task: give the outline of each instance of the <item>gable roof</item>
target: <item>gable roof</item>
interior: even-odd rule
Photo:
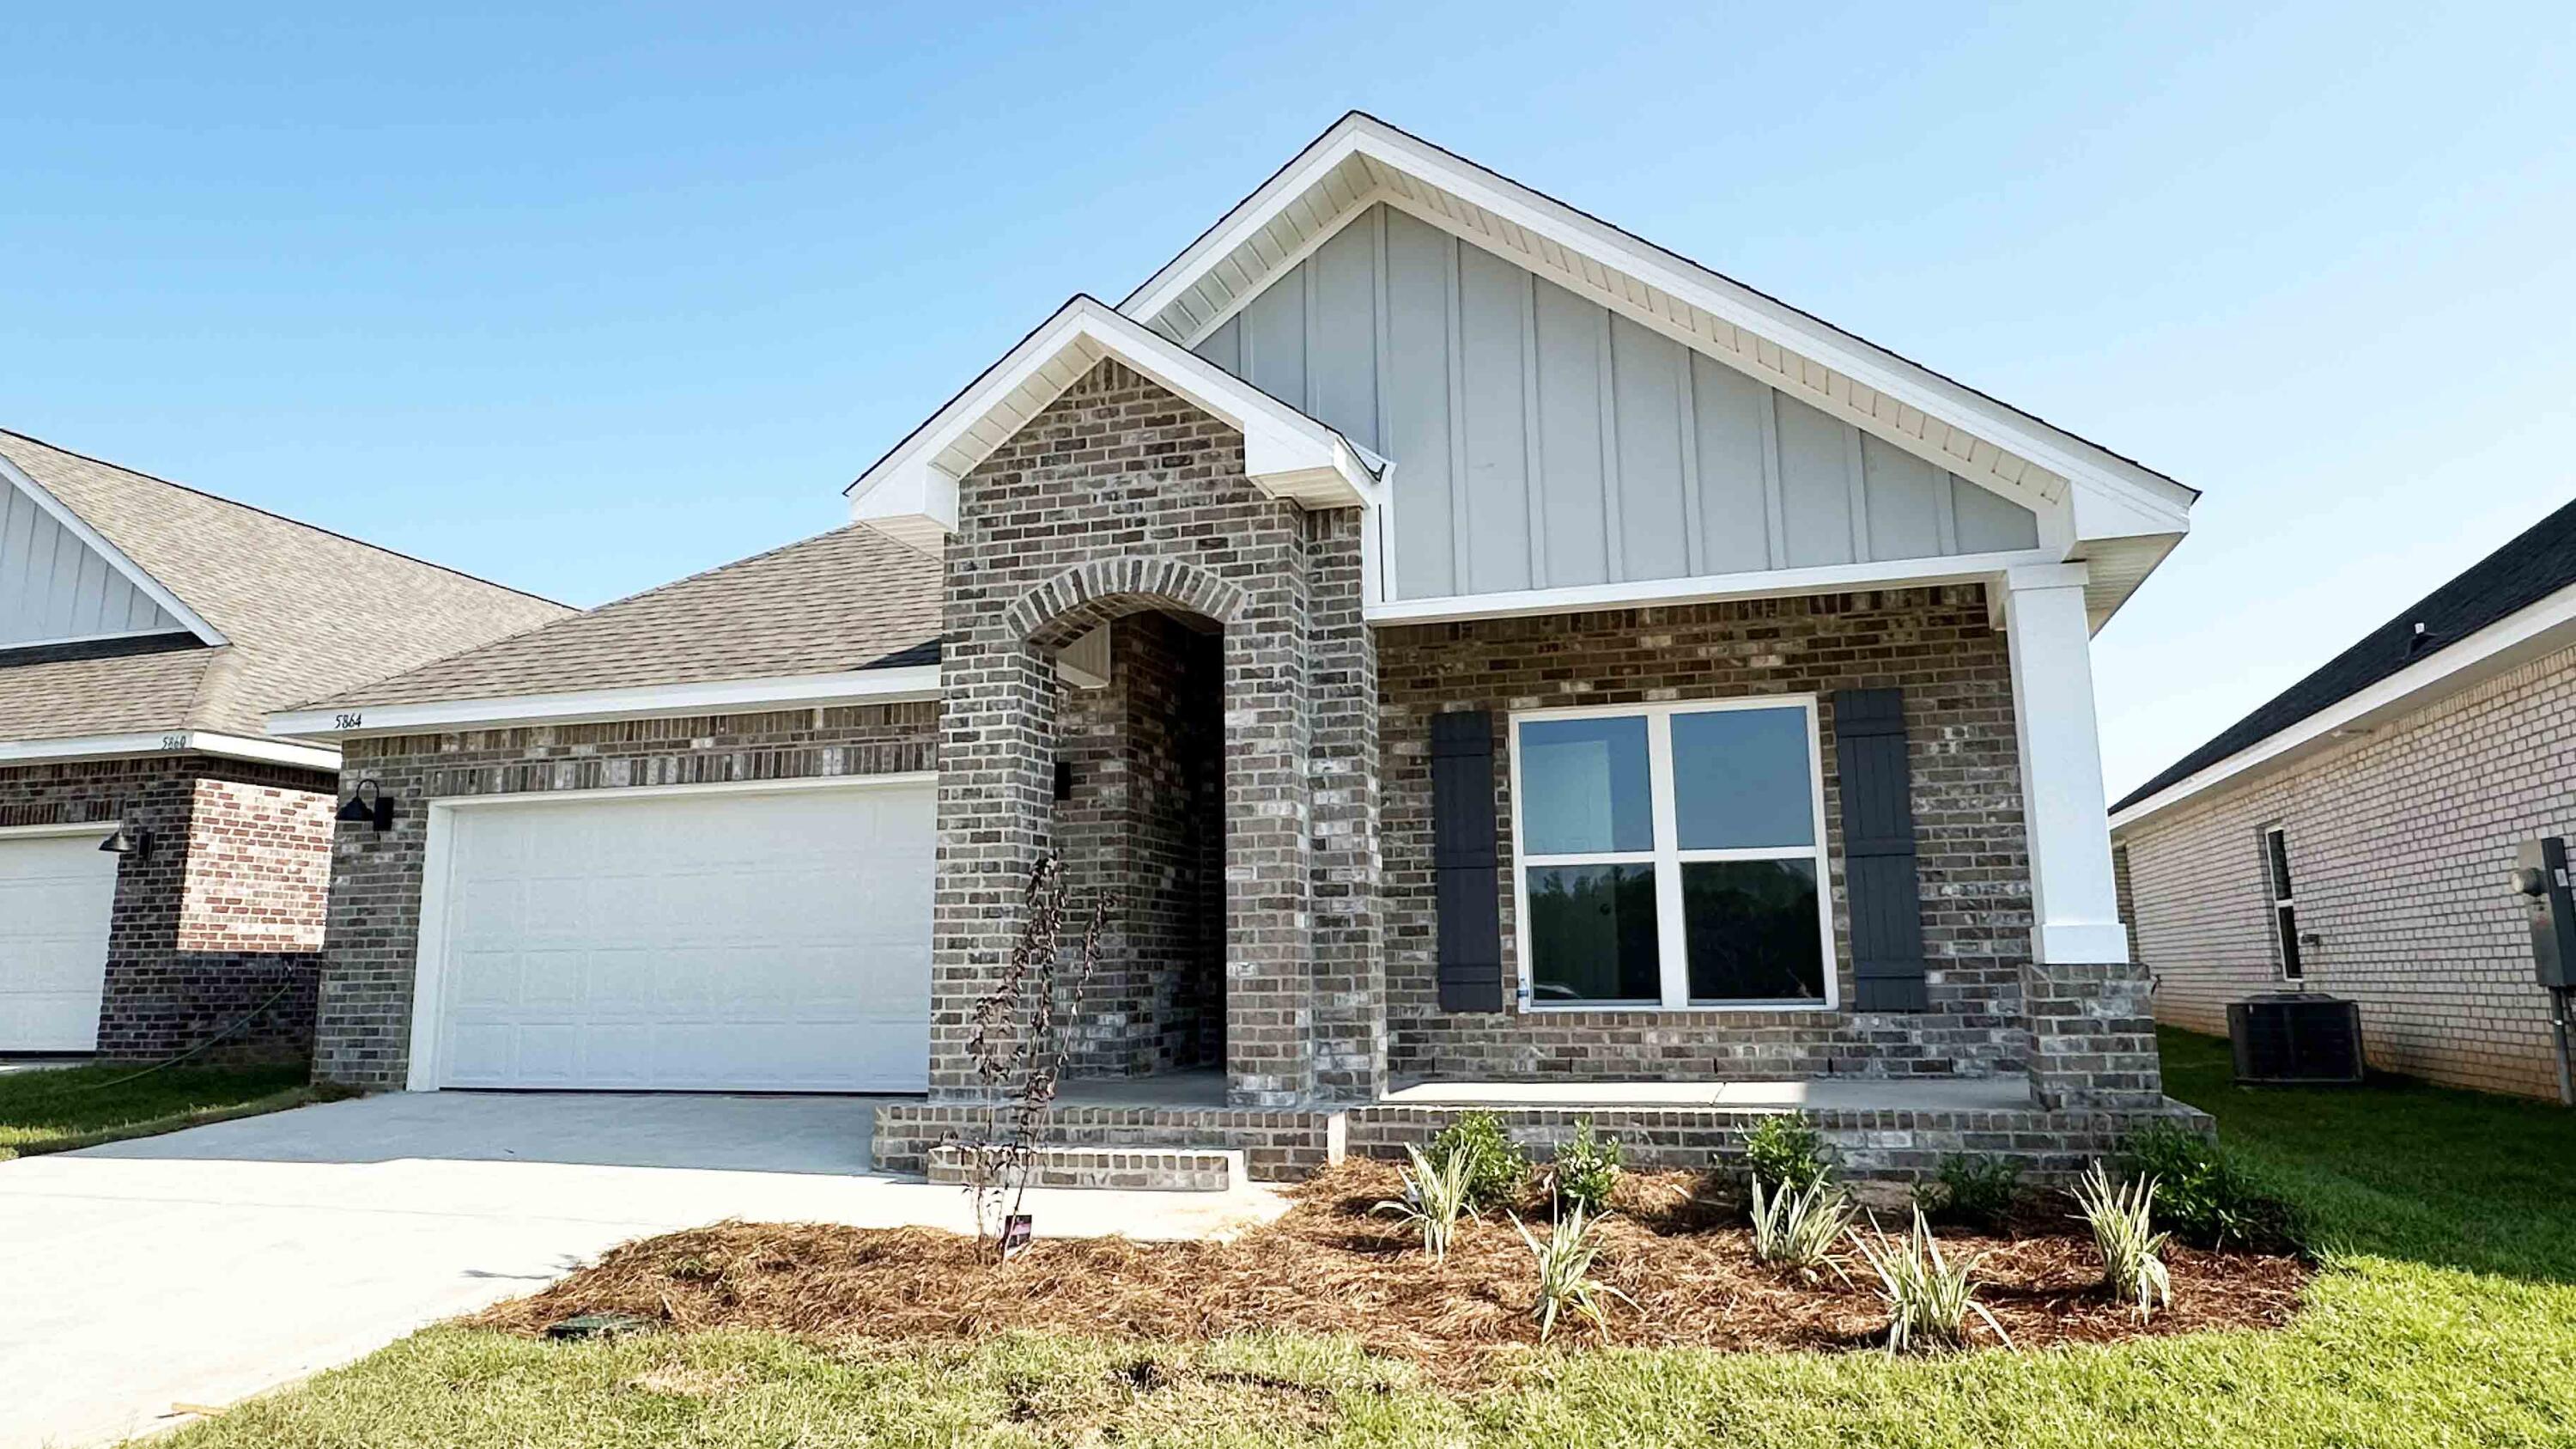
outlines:
[[[304,706],[320,712],[467,700],[475,701],[818,675],[936,664],[940,622],[941,562],[855,524],[655,588]]]
[[[1244,433],[1246,474],[1271,495],[1317,506],[1347,506],[1372,497],[1382,466],[1334,429],[1143,326],[1088,295],[1077,294],[848,486],[855,518],[890,537],[929,551],[955,523],[958,481],[1102,360],[1111,357]]]
[[[17,434],[0,430],[0,465],[32,484],[172,601],[192,632],[125,643],[0,652],[0,741],[56,740],[159,731],[198,730],[257,735],[268,709],[562,617],[566,606]]]
[[[2553,642],[2576,642],[2576,632],[2565,619],[2530,619],[2531,629],[2507,629],[2527,612],[2576,587],[2576,502],[2571,502],[2367,634],[2348,648],[2128,794],[2111,808],[2116,816],[2175,790],[2175,798],[2156,802],[2161,809],[2240,771],[2223,773],[2183,792],[2178,786],[2375,691],[2391,694],[2390,704],[2420,705],[2428,690],[2395,691],[2385,688],[2414,673],[2428,685],[2472,683],[2466,666],[2502,657],[2508,665],[2544,651]]]
[[[1378,202],[1407,212],[1949,471],[2044,514],[2063,503],[2091,575],[2087,604],[2097,623],[2116,608],[2186,531],[2195,489],[1377,119],[1356,110],[1344,116],[1127,298],[1119,310],[1185,347],[1195,345],[1280,275]]]

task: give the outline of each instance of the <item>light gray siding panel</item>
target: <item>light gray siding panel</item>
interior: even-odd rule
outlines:
[[[1946,529],[1940,514],[1950,506],[1948,473],[1873,436],[1862,435],[1866,485],[1866,536],[1872,561],[1935,556],[1942,552],[1940,540]]]
[[[1547,586],[1558,587],[1601,583],[1610,580],[1599,402],[1599,308],[1553,284],[1540,280],[1534,289],[1540,456],[1534,466],[1542,488]]]
[[[1381,448],[1377,412],[1375,312],[1376,265],[1373,227],[1362,225],[1342,229],[1303,265],[1312,271],[1312,331],[1304,350],[1309,382],[1308,411],[1352,440],[1373,449]]]
[[[63,526],[19,488],[0,482],[0,648],[177,627],[179,623],[135,587],[100,554]]]
[[[1680,577],[1689,573],[1689,537],[1683,491],[1681,436],[1677,381],[1683,361],[1679,345],[1625,318],[1612,317],[1612,384],[1616,417],[1621,554],[1626,579]]]
[[[1957,553],[1979,553],[2031,548],[2038,546],[2037,518],[2030,511],[1994,493],[1952,475],[1949,479],[1957,523]]]
[[[1394,593],[1404,599],[2035,548],[2037,519],[1996,495],[1404,212],[1380,206],[1354,219],[1197,345],[1199,354],[1394,460]]]
[[[1819,411],[1775,392],[1787,566],[1805,567],[1853,562],[1851,496],[1844,426]]]
[[[1533,587],[1528,519],[1528,468],[1524,389],[1523,320],[1529,274],[1474,247],[1460,248],[1459,289],[1467,490],[1470,499],[1469,592],[1503,592]]]
[[[1294,406],[1303,407],[1306,359],[1305,268],[1301,267],[1258,296],[1240,315],[1243,375],[1258,388]]]
[[[1450,512],[1450,454],[1448,320],[1453,240],[1408,216],[1393,213],[1387,219],[1388,314],[1388,455],[1397,462],[1393,483],[1396,587],[1402,597],[1436,597],[1456,592]]]
[[[1764,493],[1763,411],[1770,406],[1769,388],[1703,355],[1690,355],[1705,571],[1713,573],[1753,571],[1771,567]]]
[[[1243,376],[1239,345],[1241,324],[1239,315],[1229,319],[1194,348],[1197,355],[1239,377]]]

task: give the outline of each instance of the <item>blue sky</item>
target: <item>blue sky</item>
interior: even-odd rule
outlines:
[[[1071,292],[1120,297],[1347,107],[1364,108],[2205,489],[2193,537],[2097,641],[2110,783],[2133,784],[2575,492],[2576,150],[2565,77],[2576,72],[2576,14],[2563,6],[1764,6],[1038,7],[524,7],[377,18],[361,7],[120,7],[117,15],[13,14],[0,139],[10,204],[0,243],[0,424],[580,604],[595,603],[839,523],[841,485]]]

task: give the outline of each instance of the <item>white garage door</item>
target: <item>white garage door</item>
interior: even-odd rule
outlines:
[[[110,923],[120,858],[98,848],[113,826],[101,826],[74,833],[0,831],[0,1052],[93,1051],[96,1046]]]
[[[935,791],[926,780],[784,790],[675,792],[469,805],[448,808],[435,989],[441,1002],[433,1084],[452,1087],[672,1090],[919,1091],[926,1085]]]

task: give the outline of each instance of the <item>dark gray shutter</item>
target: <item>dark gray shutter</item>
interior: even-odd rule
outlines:
[[[1901,690],[1841,690],[1834,695],[1835,735],[1846,888],[1856,986],[1854,1009],[1865,1011],[1919,1011],[1928,1010],[1917,860]]]
[[[1439,1005],[1446,1012],[1497,1012],[1503,1009],[1504,997],[1497,874],[1496,795],[1492,717],[1487,711],[1434,715],[1431,739],[1433,856],[1437,893],[1437,970]]]

